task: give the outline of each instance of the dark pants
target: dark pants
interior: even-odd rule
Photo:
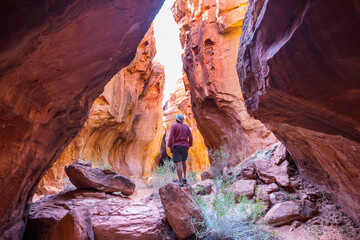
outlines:
[[[175,163],[182,162],[186,161],[188,156],[188,148],[184,146],[177,145],[173,147],[173,160]]]

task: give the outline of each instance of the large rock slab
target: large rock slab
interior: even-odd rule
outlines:
[[[177,183],[170,183],[159,189],[162,205],[163,205],[167,219],[178,239],[185,239],[193,235],[196,231],[200,229],[200,223],[202,222],[203,216],[200,210],[189,193],[185,188],[180,188]]]
[[[149,239],[153,240],[164,239],[168,239],[167,234],[168,227],[167,227],[164,213],[152,201],[147,204],[127,198],[123,198],[119,196],[114,196],[103,193],[95,192],[87,192],[83,190],[74,191],[47,196],[31,205],[25,237],[30,240],[47,239],[55,234],[72,211],[78,211],[78,207],[86,207],[88,210],[95,239],[102,240],[114,240],[119,239],[138,240]],[[90,225],[83,221],[78,221],[78,226],[85,228]]]
[[[0,236],[4,239],[20,239],[25,225],[23,213],[26,209],[26,204],[30,202],[37,185],[47,169],[51,167],[64,149],[76,135],[85,122],[90,108],[95,99],[99,96],[107,82],[121,69],[129,64],[134,57],[138,45],[149,28],[154,17],[162,5],[163,0],[121,1],[85,0],[71,1],[56,0],[52,1],[32,1],[28,2],[7,0],[0,2],[1,15],[0,22],[0,137],[0,194]]]
[[[293,158],[305,179],[330,192],[333,198],[338,201],[338,205],[360,225],[360,186],[358,182],[360,171],[360,93],[360,30],[360,6],[358,0],[348,0],[344,1],[332,0],[307,1],[297,0],[290,1],[250,0],[244,22],[243,32],[241,37],[238,57],[237,70],[245,103],[250,114],[271,128],[275,134],[283,143]]]
[[[72,183],[79,189],[91,189],[103,192],[116,192],[121,191],[123,194],[128,196],[134,193],[135,187],[135,183],[131,180],[114,172],[110,170],[103,170],[96,168],[91,167],[91,163],[78,160],[71,165],[66,167],[65,171],[69,178]]]
[[[279,203],[273,206],[267,213],[264,218],[265,223],[269,225],[277,227],[282,225],[291,224],[295,220],[301,221],[305,221],[315,216],[317,212],[316,213],[316,208],[315,204],[309,201],[306,200],[302,201],[290,201]]]

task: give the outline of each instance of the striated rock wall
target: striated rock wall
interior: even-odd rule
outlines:
[[[354,220],[360,223],[360,108],[360,7],[359,2],[354,0],[338,1],[333,0],[305,1],[290,1],[250,0],[244,24],[243,34],[241,38],[237,67],[239,77],[248,111],[256,118],[269,125],[274,133],[284,144],[301,170],[304,177],[313,183],[329,191],[346,213],[352,216]]]
[[[236,71],[236,63],[238,48],[247,1],[209,1],[177,0],[172,9],[174,17],[180,28],[180,41],[185,50],[183,58],[184,68],[188,79],[191,97],[192,109],[199,129],[204,138],[205,144],[209,149],[218,149],[222,146],[230,151],[233,155],[232,165],[237,164],[258,150],[269,146],[277,141],[271,131],[265,128],[261,122],[250,117],[245,108]]]
[[[27,204],[31,199],[41,178],[75,136],[85,122],[88,111],[96,97],[100,95],[106,83],[122,68],[128,65],[135,55],[136,49],[164,0],[120,1],[84,0],[70,1],[30,1],[26,2],[5,0],[0,2],[0,9],[4,10],[0,17],[0,196],[0,236],[4,239],[20,239],[25,225]]]
[[[209,164],[208,151],[204,143],[204,139],[199,131],[191,109],[190,92],[185,90],[184,79],[178,79],[175,91],[171,95],[171,96],[166,105],[166,109],[164,109],[164,115],[163,119],[165,128],[167,133],[166,136],[166,143],[168,143],[168,138],[170,133],[171,125],[176,122],[175,117],[178,114],[183,114],[185,117],[184,123],[188,125],[192,131],[193,139],[193,146],[189,150],[189,154],[187,164],[188,169],[197,172],[201,172],[208,168]],[[167,153],[171,156],[170,150],[167,146]]]
[[[93,162],[100,167],[112,167],[116,172],[129,177],[140,177],[149,173],[154,165],[156,157],[159,153],[164,130],[162,122],[162,102],[165,78],[163,65],[153,60],[156,54],[154,32],[152,26],[137,48],[136,56],[130,64],[115,75],[105,87],[104,91],[95,101],[89,112],[89,117],[84,126],[73,141],[68,146],[53,166],[48,171],[40,183],[38,191],[39,194],[48,194],[58,192],[64,185],[63,180],[66,176],[63,168],[78,159],[82,159]]]

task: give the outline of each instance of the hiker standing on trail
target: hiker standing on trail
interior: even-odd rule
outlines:
[[[169,138],[168,145],[173,155],[173,160],[176,164],[176,168],[179,181],[179,186],[182,187],[187,183],[186,174],[186,162],[188,154],[188,149],[192,146],[193,142],[192,134],[190,129],[187,125],[183,123],[185,117],[181,114],[175,115],[176,123],[171,126]],[[182,179],[182,172],[184,177]]]

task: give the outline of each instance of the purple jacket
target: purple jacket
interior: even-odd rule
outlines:
[[[176,123],[171,126],[170,136],[169,134],[168,148],[169,147],[172,151],[173,146],[180,145],[180,146],[184,146],[188,148],[192,146],[193,144],[193,139],[192,134],[190,129],[186,124],[182,123]]]

